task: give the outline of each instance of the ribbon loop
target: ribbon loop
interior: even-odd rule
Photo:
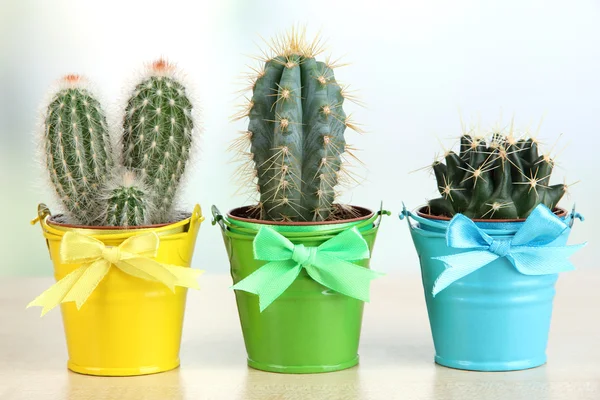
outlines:
[[[528,245],[542,246],[550,244],[559,237],[565,230],[570,228],[562,220],[557,217],[545,206],[540,203],[532,212],[514,236],[512,240],[513,245]]]
[[[42,316],[53,308],[62,303],[75,301],[77,309],[81,308],[95,289],[109,272],[112,266],[133,277],[163,284],[172,290],[177,286],[189,288],[198,288],[197,278],[202,271],[180,266],[159,263],[153,259],[156,255],[160,240],[155,232],[144,233],[128,238],[118,246],[107,246],[99,240],[85,235],[70,231],[63,236],[60,247],[61,262],[83,265],[56,283],[30,303],[27,307],[36,306],[43,307]]]
[[[294,244],[278,232],[269,227],[264,226],[260,229],[253,242],[255,259],[268,262],[248,276],[234,285],[233,289],[253,293],[259,296],[259,305],[261,313],[286,290],[293,283],[304,267],[312,279],[324,286],[337,292],[362,301],[369,301],[369,282],[382,274],[357,265],[351,262],[370,258],[370,254],[368,244],[355,227],[340,233],[317,247],[312,247],[301,244]]]
[[[486,233],[478,228],[472,220],[462,214],[458,214],[449,222],[446,238],[446,242],[449,247],[471,249],[475,248],[482,249],[489,248],[495,240]]]
[[[449,223],[446,234],[446,240],[448,247],[465,251],[456,254],[431,258],[442,261],[447,268],[439,275],[434,284],[432,292],[434,296],[456,281],[500,258],[506,258],[515,268],[518,272],[524,275],[541,275],[552,274],[575,269],[567,258],[586,244],[572,245],[559,245],[555,243],[570,227],[557,217],[545,205],[539,204],[511,239],[493,238],[478,227],[473,221],[461,214],[457,214]]]

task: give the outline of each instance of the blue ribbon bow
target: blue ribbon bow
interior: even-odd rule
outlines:
[[[432,293],[434,296],[459,279],[500,258],[506,257],[521,274],[528,275],[541,275],[557,273],[574,269],[568,258],[587,243],[569,246],[553,244],[569,227],[557,217],[544,205],[538,205],[512,238],[493,238],[478,227],[473,221],[461,214],[457,214],[449,223],[446,235],[446,242],[449,247],[457,249],[467,249],[463,252],[458,254],[431,258],[443,261],[447,268],[439,276],[435,282]]]

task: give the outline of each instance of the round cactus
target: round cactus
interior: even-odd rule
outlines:
[[[51,93],[50,101],[45,111],[43,127],[43,145],[46,165],[55,191],[63,203],[72,222],[89,225],[96,223],[93,211],[97,205],[98,195],[113,165],[111,147],[105,113],[96,97],[92,92],[87,81],[78,75],[67,75],[59,82],[58,89]]]
[[[457,213],[462,213],[470,218],[489,219],[509,219],[526,218],[537,205],[543,204],[551,209],[555,208],[567,189],[567,184],[550,185],[550,178],[555,162],[549,153],[540,156],[537,141],[532,138],[516,139],[511,130],[508,136],[495,132],[489,142],[484,138],[465,135],[461,137],[459,154],[448,150],[444,156],[445,163],[437,160],[431,165],[437,181],[438,189],[442,197],[429,201],[428,205],[430,213],[436,215],[452,216]]]
[[[137,84],[127,103],[123,122],[122,153],[123,164],[128,168],[137,172],[150,190],[152,203],[155,204],[157,214],[153,222],[157,223],[169,220],[175,198],[193,147],[194,120],[192,116],[193,105],[185,88],[178,77],[179,73],[173,65],[162,59],[151,64],[143,77]]]

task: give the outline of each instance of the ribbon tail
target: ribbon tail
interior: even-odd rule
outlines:
[[[259,296],[259,302],[260,312],[262,312],[280,296],[295,280],[298,276],[302,268],[300,265],[291,260],[273,261],[264,265],[232,287],[235,290],[240,290],[255,294]]]
[[[174,292],[177,278],[172,272],[161,264],[153,260],[146,258],[131,258],[119,261],[116,265],[120,270],[135,277],[147,280],[159,282],[167,286],[170,290]]]
[[[136,266],[129,263],[130,260],[122,260],[118,262],[117,267],[122,271],[127,274],[137,278],[149,281],[157,281],[157,278],[145,271],[141,269]]]
[[[177,278],[175,285],[178,286],[194,289],[200,289],[200,286],[198,282],[198,277],[206,271],[179,266],[171,265],[164,264],[163,266],[172,274]]]
[[[84,273],[88,265],[85,265],[73,271],[53,285],[28,304],[26,308],[37,306],[43,307],[41,314],[42,317],[49,311],[61,303],[64,298],[74,285]]]
[[[94,262],[86,268],[81,277],[76,281],[62,301],[62,303],[74,301],[78,310],[79,310],[106,275],[110,269],[111,264],[108,261],[101,259]]]
[[[472,251],[453,255],[431,258],[444,262],[447,268],[440,274],[434,283],[432,293],[434,297],[440,292],[456,281],[499,258],[498,255],[485,251]]]
[[[342,294],[368,303],[370,299],[370,284],[372,280],[384,275],[384,274],[369,269],[325,254],[319,254],[315,265],[305,266],[305,268],[312,279],[326,287]]]

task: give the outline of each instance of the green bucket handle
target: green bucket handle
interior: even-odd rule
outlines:
[[[220,225],[221,229],[225,230],[228,228],[227,227],[224,221],[224,217],[216,205],[212,205],[211,208],[211,212],[213,216],[211,223],[214,227],[217,223]]]

